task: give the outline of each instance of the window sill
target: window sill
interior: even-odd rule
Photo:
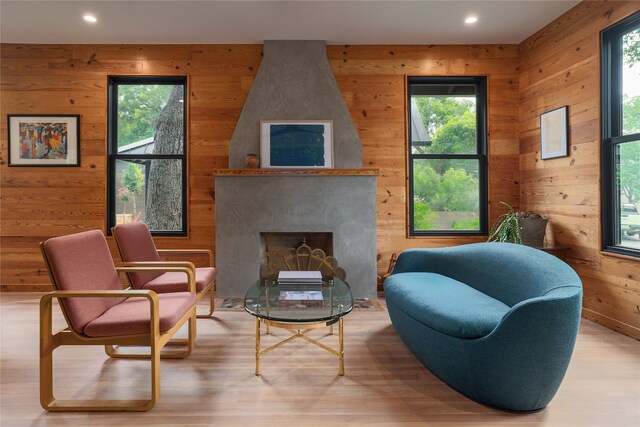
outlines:
[[[640,262],[640,257],[612,252],[606,251],[600,251],[601,255],[606,256],[608,256],[616,258],[620,258],[626,260]]]
[[[467,239],[471,239],[478,242],[487,242],[487,234],[462,234],[464,233],[456,234],[424,234],[412,235],[409,233],[407,233],[407,239],[449,239],[454,240]]]

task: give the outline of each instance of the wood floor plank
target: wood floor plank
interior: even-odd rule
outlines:
[[[385,311],[354,311],[345,318],[345,377],[337,376],[337,358],[313,345],[297,340],[262,357],[262,377],[254,376],[254,320],[245,312],[217,312],[215,320],[198,319],[197,347],[187,360],[162,360],[161,397],[155,408],[146,413],[46,413],[38,403],[38,293],[1,293],[0,298],[1,319],[0,382],[0,426],[104,426],[108,425],[199,426],[327,426],[331,425],[352,426],[472,426],[640,426],[640,342],[583,319],[576,349],[566,377],[556,397],[545,410],[532,414],[511,414],[485,407],[462,396],[448,387],[421,365],[399,339]],[[63,347],[54,352],[55,385],[57,398],[144,398],[148,395],[149,373],[146,361],[108,359],[101,347]],[[263,347],[287,336],[287,331],[274,329],[273,336],[263,336]],[[312,333],[328,345],[335,345],[338,337],[327,335],[324,329]],[[64,325],[60,312],[54,311],[54,325]]]

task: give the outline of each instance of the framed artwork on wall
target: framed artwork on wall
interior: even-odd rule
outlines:
[[[9,166],[80,166],[80,140],[79,135],[80,115],[52,115],[44,114],[36,115],[8,115],[8,150]]]
[[[540,114],[541,157],[544,160],[560,157],[568,156],[569,144],[568,117],[568,105]]]
[[[333,168],[333,138],[332,121],[310,120],[299,120],[291,121],[283,120],[277,121],[260,121],[260,164],[262,168]]]

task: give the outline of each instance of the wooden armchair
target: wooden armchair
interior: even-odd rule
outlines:
[[[54,291],[44,295],[40,302],[40,401],[43,408],[50,411],[146,411],[154,406],[160,395],[160,366],[161,350],[184,324],[188,321],[188,336],[186,348],[168,353],[166,357],[181,358],[188,356],[193,349],[196,332],[196,320],[195,274],[193,269],[186,266],[174,266],[128,267],[116,269],[104,235],[97,230],[49,239],[39,245],[49,272]],[[150,355],[135,355],[151,359],[151,398],[147,400],[56,400],[53,391],[53,351],[61,345],[104,345],[108,352],[116,345],[150,347]],[[145,273],[168,272],[185,275],[188,279],[188,292],[159,295],[149,290],[123,290],[117,271]],[[58,299],[68,328],[53,334],[52,329],[52,299]]]
[[[209,312],[205,314],[198,314],[197,318],[210,318],[214,312],[215,302],[215,278],[218,272],[213,266],[213,255],[211,251],[206,249],[156,249],[152,236],[146,224],[142,222],[135,222],[124,224],[119,224],[112,228],[112,233],[115,239],[122,262],[121,266],[134,267],[152,267],[159,264],[165,265],[169,264],[177,266],[191,266],[195,269],[196,294],[199,302],[209,291]],[[184,276],[171,272],[153,272],[151,273],[128,273],[127,277],[133,289],[148,289],[160,294],[187,291],[187,281]],[[170,261],[161,261],[160,254],[204,254],[209,256],[209,267],[195,268],[191,262]]]

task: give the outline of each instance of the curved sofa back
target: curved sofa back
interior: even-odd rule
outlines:
[[[580,279],[574,270],[563,261],[542,251],[522,245],[507,243],[489,242],[443,248],[411,249],[403,251],[398,258],[392,274],[407,272],[432,272],[452,278],[473,287],[483,293],[501,301],[511,307],[522,301],[532,298],[542,296],[554,289],[570,286],[582,287]]]

